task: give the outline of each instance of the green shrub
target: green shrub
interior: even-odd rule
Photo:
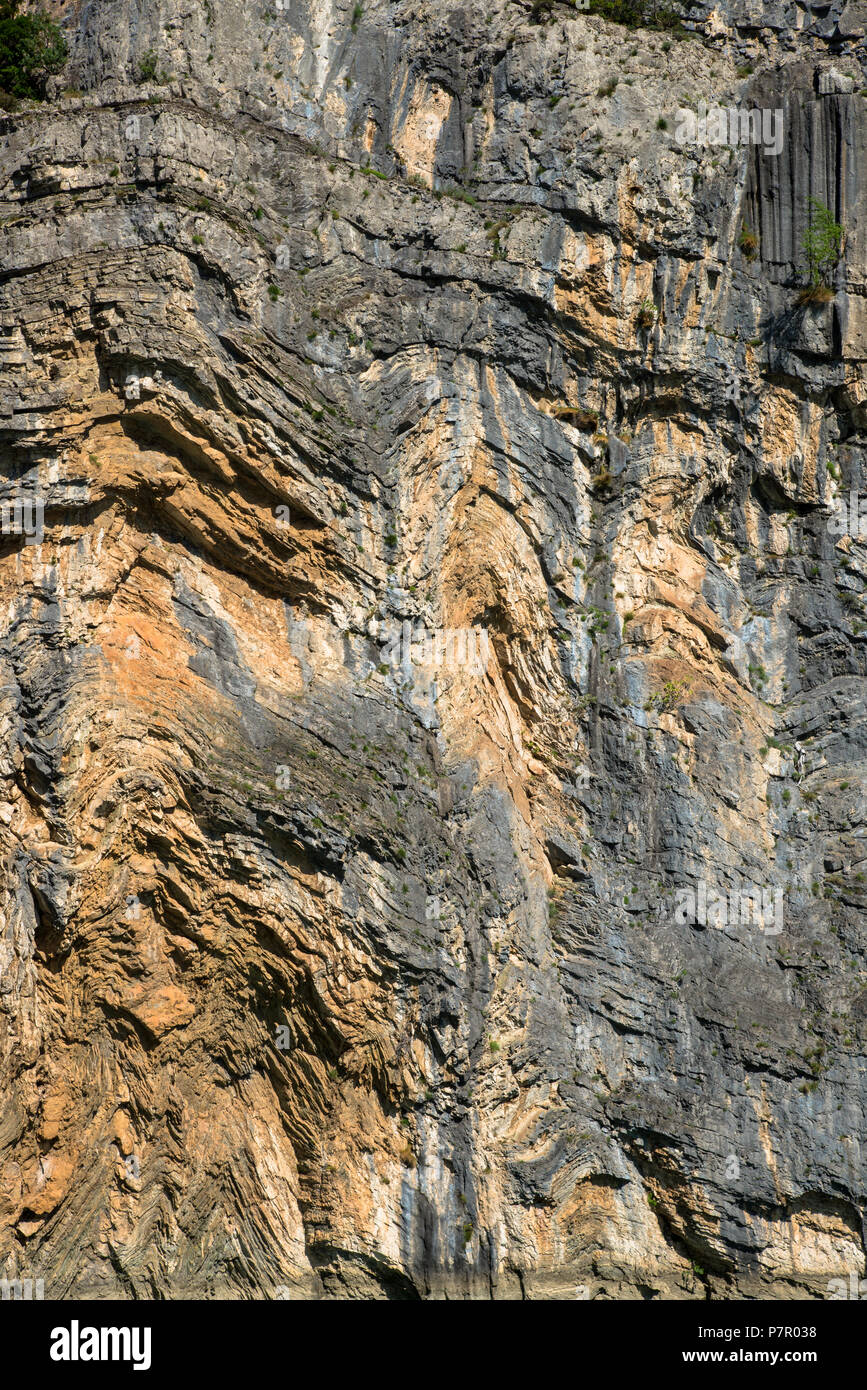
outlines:
[[[744,221],[739,235],[738,244],[741,251],[747,260],[754,260],[758,246],[758,239],[745,220]]]
[[[589,0],[589,12],[630,28],[642,27],[651,29],[681,31],[681,13],[675,6],[664,3],[664,0]]]
[[[801,249],[806,259],[809,278],[808,290],[813,291],[815,297],[829,298],[831,276],[839,261],[842,249],[843,227],[835,222],[829,209],[819,200],[811,196],[809,200],[810,213],[808,226],[801,240]]]
[[[157,76],[157,66],[158,60],[156,52],[150,49],[144,56],[139,64],[138,77],[138,81],[142,83],[155,80]]]
[[[670,712],[677,708],[686,698],[691,688],[689,682],[669,680],[665,683],[662,690],[654,693],[644,706],[646,710],[656,709],[662,712]]]
[[[68,56],[68,46],[60,28],[45,13],[20,14],[22,0],[0,0],[0,91],[12,97],[39,98],[43,96],[47,78],[62,71]]]
[[[478,206],[478,199],[466,190],[454,184],[444,185],[441,190],[436,191],[443,196],[456,200],[462,201],[472,206]]]

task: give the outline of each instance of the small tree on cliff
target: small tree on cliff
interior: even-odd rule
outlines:
[[[843,227],[835,222],[829,208],[816,198],[809,197],[810,215],[808,226],[802,238],[801,249],[807,261],[809,284],[807,294],[803,297],[822,298],[832,298],[830,280],[842,253]]]
[[[58,25],[42,12],[21,13],[23,0],[0,0],[0,91],[10,97],[38,98],[44,94],[45,83],[48,77],[61,71],[67,59],[68,49],[66,41]]]

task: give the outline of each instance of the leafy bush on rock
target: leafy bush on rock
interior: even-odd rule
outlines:
[[[68,56],[68,46],[60,28],[43,12],[21,13],[22,0],[0,0],[0,91],[8,98],[40,98],[44,96],[47,78],[62,71]]]

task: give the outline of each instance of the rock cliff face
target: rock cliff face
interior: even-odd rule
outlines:
[[[2,440],[0,906],[0,1274],[44,1279],[48,1298],[804,1298],[865,1267],[867,566],[857,509],[867,510],[867,4],[703,4],[688,13],[689,36],[622,26],[562,4],[307,0],[58,0],[71,58],[48,98],[3,115],[0,154],[0,436]],[[825,294],[801,295],[811,196],[829,208],[845,236]],[[701,145],[700,103],[736,109],[727,141]],[[762,144],[739,121],[750,110],[767,113]]]

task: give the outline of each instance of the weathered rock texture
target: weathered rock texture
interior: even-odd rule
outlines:
[[[2,850],[0,1272],[45,1278],[46,1298],[825,1298],[829,1279],[864,1272],[866,744],[864,545],[828,531],[834,497],[867,492],[866,5],[727,4],[693,10],[693,38],[626,29],[556,3],[535,17],[520,0],[468,4],[331,0],[107,0],[56,4],[72,53],[51,100],[3,116],[0,156],[0,431],[4,496],[44,499],[44,538],[0,537]],[[678,145],[676,108],[700,101],[784,110],[783,152]],[[783,931],[678,922],[678,894],[700,882],[784,889]],[[390,623],[488,632],[487,669],[396,667],[382,656]],[[797,304],[809,195],[828,203],[847,233],[831,302]]]

